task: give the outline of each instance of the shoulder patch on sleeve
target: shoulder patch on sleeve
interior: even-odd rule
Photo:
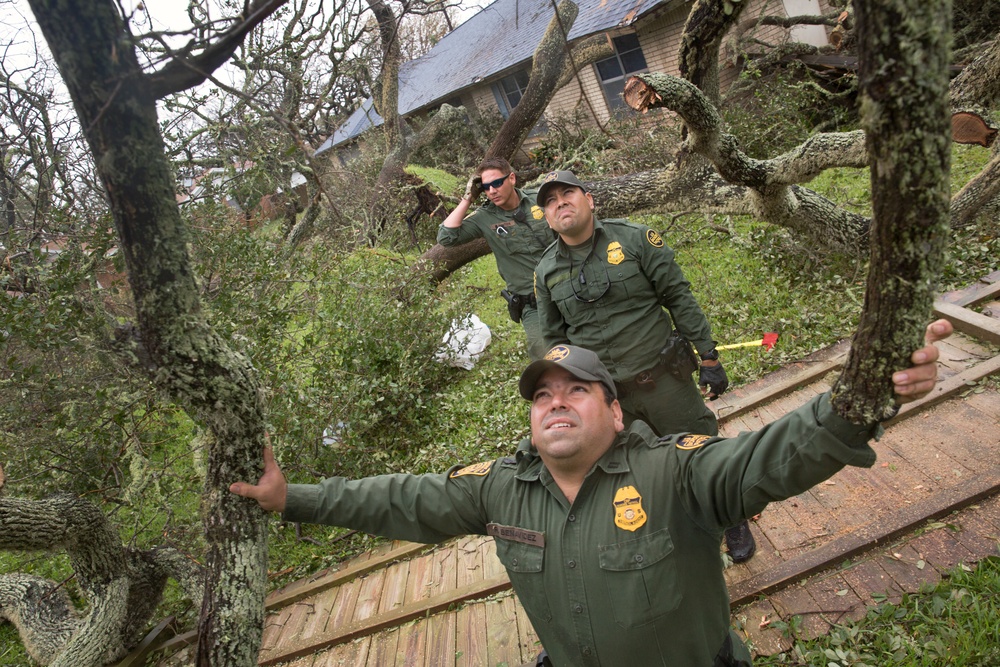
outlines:
[[[664,243],[659,233],[652,229],[647,229],[646,234],[646,238],[649,243],[653,246],[658,248],[663,247]]]
[[[689,434],[682,437],[677,441],[676,446],[678,449],[685,450],[692,450],[700,448],[709,440],[714,436]]]
[[[494,461],[488,461],[470,465],[452,472],[449,476],[451,478],[455,478],[466,475],[484,476],[488,474]]]

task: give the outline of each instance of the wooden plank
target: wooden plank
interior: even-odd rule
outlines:
[[[302,629],[302,637],[309,637],[324,632],[329,621],[337,606],[337,599],[339,595],[340,589],[336,588],[321,592],[311,600],[313,607],[313,612],[306,622]],[[273,645],[264,644],[262,648],[273,648]]]
[[[313,667],[364,667],[368,664],[368,656],[370,645],[370,638],[364,638],[357,641],[338,646],[332,650],[314,657]]]
[[[941,300],[955,305],[964,307],[982,302],[1000,295],[1000,270],[991,273],[968,287],[940,295]]]
[[[505,664],[511,666],[520,665],[528,659],[521,656],[513,596],[507,595],[486,603],[487,630],[489,639],[488,646],[488,665],[498,665]]]
[[[929,529],[909,543],[919,552],[934,568],[943,573],[953,568],[960,563],[973,563],[979,560],[978,556],[974,556],[962,543],[953,537],[950,529],[946,528]]]
[[[839,571],[809,580],[805,585],[806,589],[817,602],[818,606],[824,610],[824,618],[833,624],[841,623],[847,620],[856,620],[864,616],[866,612],[866,607],[840,572]]]
[[[475,585],[457,589],[433,598],[412,601],[387,613],[351,623],[335,624],[333,618],[323,634],[310,638],[301,638],[296,643],[283,645],[280,651],[263,652],[259,665],[272,665],[363,636],[369,635],[389,627],[398,626],[411,620],[435,614],[445,610],[451,606],[470,600],[489,596],[510,589],[509,579],[505,576],[482,581]],[[400,641],[404,640],[401,634]]]
[[[352,617],[352,621],[361,621],[378,613],[387,570],[383,569],[368,575],[362,579],[357,602]]]
[[[315,579],[304,580],[293,583],[269,595],[266,600],[266,608],[271,611],[294,603],[300,600],[314,595],[323,590],[341,585],[351,580],[380,569],[395,561],[408,558],[433,548],[433,545],[413,543],[403,543],[400,547],[392,549],[380,557],[361,562],[353,562],[350,566]]]
[[[397,651],[394,663],[397,667],[422,667],[424,663],[423,658],[425,653],[426,627],[426,620],[419,620],[401,627],[397,647]]]
[[[789,393],[822,377],[831,371],[840,368],[846,358],[846,354],[837,354],[834,358],[813,363],[798,373],[786,379],[770,384],[763,389],[748,396],[729,401],[718,406],[712,406],[717,412],[719,422],[723,423],[734,417],[739,416],[777,398]],[[717,400],[721,401],[726,398],[725,394]]]
[[[410,561],[402,561],[390,565],[387,569],[381,598],[377,613],[384,614],[405,604],[405,593]]]
[[[778,630],[769,624],[778,619],[779,615],[769,599],[763,599],[741,610],[739,614],[739,620],[742,627],[742,636],[754,646],[754,655],[772,655],[791,648],[792,642]]]
[[[831,626],[823,617],[822,610],[818,606],[815,600],[802,585],[793,585],[773,595],[770,599],[775,610],[782,620],[788,622],[797,615],[800,619],[799,630],[799,636],[805,639],[811,639],[827,633]]]
[[[456,586],[462,587],[484,579],[484,573],[482,553],[480,547],[485,537],[476,535],[460,538],[456,545]]]
[[[517,620],[518,633],[520,650],[522,658],[526,663],[533,665],[536,657],[543,649],[541,642],[527,614],[516,595],[513,598],[515,605],[515,612]]]
[[[425,659],[423,664],[427,667],[454,667],[456,663],[456,614],[449,612],[436,614],[427,619],[427,633]]]
[[[280,650],[283,645],[293,643],[300,637],[308,619],[314,612],[314,606],[308,599],[297,603],[289,608],[290,612],[285,621],[282,627],[281,632],[276,641],[273,650]]]
[[[394,664],[398,648],[398,642],[400,631],[397,627],[377,633],[372,636],[369,651],[369,664],[375,667],[387,667]]]
[[[858,596],[866,606],[873,606],[879,604],[881,596],[894,596],[898,602],[901,591],[894,579],[881,566],[877,559],[866,557],[842,571],[843,576]]]
[[[892,578],[900,590],[910,593],[917,592],[926,584],[935,584],[940,578],[939,573],[932,567],[928,566],[920,567],[922,558],[909,544],[896,545],[880,558],[880,565]]]
[[[462,607],[456,613],[456,667],[478,667],[485,664],[485,658],[488,652],[488,643],[486,619],[486,606],[489,602],[476,602]]]
[[[934,303],[933,312],[934,316],[947,318],[951,322],[956,330],[966,334],[989,342],[995,345],[1000,345],[1000,321],[983,315],[974,311],[937,299]]]
[[[879,544],[892,540],[921,526],[929,519],[935,519],[1000,492],[1000,469],[995,468],[969,479],[961,487],[942,490],[933,496],[880,518],[875,522],[859,528],[812,551],[801,554],[764,573],[740,582],[730,588],[731,606],[735,608],[760,595],[770,594],[802,578],[830,567],[865,551]]]

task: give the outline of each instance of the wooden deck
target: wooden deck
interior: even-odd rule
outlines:
[[[1000,321],[965,308],[998,297],[1000,274],[977,288],[945,296],[937,308],[963,331],[941,344],[940,382],[931,396],[902,410],[875,446],[879,458],[873,469],[848,468],[809,492],[769,506],[752,526],[759,548],[754,559],[726,570],[734,610],[733,621],[760,654],[777,652],[788,644],[770,624],[798,613],[809,636],[825,633],[830,624],[859,616],[884,593],[890,600],[940,577],[940,573],[960,562],[972,563],[1000,551],[1000,395],[977,382],[1000,369]],[[344,564],[337,570],[291,584],[269,595],[260,664],[302,667],[355,666],[516,666],[533,661],[540,648],[535,633],[511,590],[490,538],[466,537],[435,547],[394,542]],[[714,401],[723,434],[756,429],[827,390],[847,352],[844,342]],[[163,666],[190,664],[190,633],[160,644]]]

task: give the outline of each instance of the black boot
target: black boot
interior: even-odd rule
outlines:
[[[734,563],[741,563],[749,560],[754,555],[756,547],[754,538],[746,519],[739,524],[725,531],[725,540],[729,554]]]

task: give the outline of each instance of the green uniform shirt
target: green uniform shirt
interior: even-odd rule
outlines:
[[[592,251],[582,260],[560,239],[543,253],[535,271],[535,287],[542,332],[547,348],[560,343],[570,343],[596,352],[616,381],[626,381],[655,365],[671,331],[671,318],[675,328],[700,351],[714,349],[709,323],[691,292],[689,283],[674,260],[674,251],[665,245],[659,234],[648,227],[623,220],[595,220]]]
[[[488,534],[487,524],[498,524],[497,554],[555,667],[618,665],[710,667],[729,630],[729,607],[719,547],[723,529],[759,512],[770,502],[797,494],[828,478],[845,465],[872,466],[875,454],[866,444],[873,430],[848,423],[832,412],[828,396],[822,396],[757,432],[726,439],[689,435],[657,439],[642,421],[622,432],[588,475],[573,504],[569,504],[527,439],[520,444],[515,456],[450,471],[445,474],[380,476],[354,481],[331,477],[316,485],[289,485],[285,520],[333,524],[399,539],[432,543],[463,534]]]
[[[516,294],[528,295],[532,293],[534,269],[545,248],[555,240],[556,234],[547,224],[543,211],[536,203],[537,189],[516,190],[520,198],[519,208],[511,211],[505,211],[490,202],[467,215],[459,228],[438,227],[437,242],[446,247],[457,246],[481,237],[487,241],[495,257],[498,271],[507,284],[507,289]],[[513,216],[518,209],[524,213],[524,222],[517,222]]]

